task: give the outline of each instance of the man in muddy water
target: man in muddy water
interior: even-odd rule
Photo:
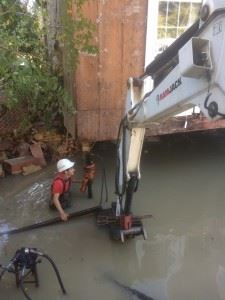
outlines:
[[[70,190],[72,179],[73,174],[74,176],[75,170],[75,162],[73,162],[68,159],[60,159],[57,163],[57,167],[58,173],[54,179],[51,188],[51,193],[52,193],[50,202],[50,206],[51,208],[55,208],[58,210],[60,217],[62,221],[67,221],[69,217],[69,213],[68,215],[64,210],[65,208],[70,207],[71,202],[70,195]]]

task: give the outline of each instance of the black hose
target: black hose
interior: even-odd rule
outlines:
[[[56,266],[53,260],[46,254],[42,254],[41,256],[45,257],[51,264],[55,272],[59,283],[62,290],[63,294],[66,294],[66,291],[61,278],[57,267]]]
[[[122,134],[121,134],[123,126],[124,120],[121,120],[119,127],[117,139],[116,152],[116,164],[115,181],[115,192],[118,196],[120,193],[119,184],[120,168],[121,163],[120,160],[119,150],[120,142]]]
[[[41,253],[34,251],[35,252],[31,251],[47,259],[51,264],[55,272],[63,294],[66,294],[66,291],[61,278],[57,267],[56,266],[53,260],[46,254]],[[32,300],[26,292],[25,288],[24,287],[24,281],[25,275],[24,277],[26,266],[23,266],[23,268],[21,272],[21,275],[19,279],[19,286],[21,289],[23,293],[27,300]]]
[[[17,258],[16,254],[10,261],[8,265],[6,266],[0,265],[0,269],[1,268],[3,269],[1,273],[0,274],[0,280],[1,280],[3,276],[6,271],[8,272],[15,273],[14,269],[12,269],[12,266]]]
[[[126,124],[126,118],[124,118],[121,122],[119,127],[117,141],[117,148],[116,167],[115,186],[115,192],[121,199],[124,194],[126,189],[126,167],[125,169],[126,161],[126,129],[127,131]],[[121,187],[120,189],[119,183],[120,181],[119,176],[120,178],[121,163],[122,165],[122,182]],[[119,152],[120,150],[120,145],[121,143],[121,148],[122,154],[121,157]],[[121,140],[122,138],[122,142]],[[121,160],[122,158],[122,162]]]
[[[133,174],[128,182],[127,186],[126,195],[124,211],[125,215],[130,215],[131,213],[131,208],[133,195],[136,189],[137,189],[138,179],[136,175],[137,174]]]
[[[37,260],[38,256],[44,257],[46,259],[50,262],[54,270],[56,275],[63,294],[67,294],[61,278],[57,267],[54,262],[48,255],[41,252],[35,248],[28,248],[24,247],[20,249],[19,249],[6,267],[3,267],[0,265],[3,269],[3,270],[0,275],[0,280],[3,275],[4,275],[5,271],[16,273],[16,278],[17,286],[20,287],[23,293],[27,300],[31,300],[24,287],[24,283],[27,283],[24,280],[29,273],[32,272],[35,277],[36,283],[36,287],[38,284],[38,279],[36,271],[36,265],[39,261]],[[11,271],[10,268],[13,263],[14,265],[14,269],[15,270]],[[25,273],[26,268],[31,270],[26,274]]]
[[[44,227],[58,223],[62,223],[62,221],[60,217],[57,217],[41,222],[30,225],[15,229],[0,232],[0,236],[7,234],[13,234],[27,231],[39,228]],[[100,206],[94,206],[94,207],[83,210],[77,212],[73,212],[69,214],[69,219],[70,219],[86,215],[95,213],[99,211],[101,209]]]
[[[99,155],[93,154],[93,156],[98,158],[100,161],[101,166],[102,170],[101,184],[100,199],[99,205],[100,209],[102,207],[103,199],[103,193],[105,189],[105,202],[108,202],[108,189],[107,182],[106,171],[105,166],[103,162],[103,157],[102,157]]]
[[[6,268],[3,268],[2,272],[0,274],[0,281],[1,279],[2,278],[4,274],[7,270]],[[0,265],[1,268],[3,266],[1,265]]]
[[[102,174],[102,178],[101,191],[100,204],[99,202],[100,207],[102,206],[103,198],[103,192],[105,188],[105,202],[108,202],[108,189],[106,175],[105,167],[103,167]]]
[[[93,194],[92,187],[93,181],[91,180],[89,180],[87,185],[88,199],[92,199],[93,198]]]
[[[19,286],[21,289],[23,293],[27,300],[32,300],[26,292],[23,284],[24,282],[24,275],[26,267],[27,266],[23,266],[22,272],[21,273],[21,277],[19,279]]]

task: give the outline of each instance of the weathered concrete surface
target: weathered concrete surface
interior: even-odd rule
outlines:
[[[0,263],[6,263],[18,248],[25,246],[37,247],[46,252],[56,262],[68,293],[67,297],[62,295],[54,274],[49,264],[45,262],[39,265],[40,288],[28,287],[28,292],[32,299],[79,299],[83,300],[96,299],[140,299],[146,295],[144,299],[171,300],[213,300],[225,299],[225,199],[225,135],[216,138],[190,137],[185,140],[171,138],[157,145],[145,144],[142,159],[142,178],[133,207],[135,214],[153,213],[154,218],[144,222],[149,236],[147,242],[139,238],[122,245],[110,240],[106,231],[96,228],[94,217],[86,217],[63,224],[19,234],[0,238]],[[48,189],[54,170],[54,165],[45,170],[27,177],[9,177],[0,181],[0,228],[22,226],[55,216],[55,212],[50,212],[47,207],[47,196],[43,191]],[[107,174],[110,202],[114,197],[115,146],[110,143],[95,147],[98,157],[98,175],[94,187],[95,200],[89,200],[74,189],[75,201],[72,210],[85,208],[98,204],[101,187],[101,167],[104,163]],[[23,299],[22,293],[16,289],[13,276],[7,273],[1,282],[1,299]],[[79,157],[78,164],[80,174],[82,165]]]

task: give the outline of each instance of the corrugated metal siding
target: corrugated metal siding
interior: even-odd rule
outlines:
[[[75,75],[75,80],[74,87],[76,96],[75,99],[76,112],[75,119],[77,136],[80,140],[95,141],[111,140],[116,139],[118,127],[121,119],[124,113],[124,108],[126,93],[126,83],[129,76],[136,76],[142,74],[144,66],[147,13],[147,0],[98,0],[94,1],[88,1],[84,9],[86,15],[97,24],[96,41],[99,51],[98,56],[91,56],[81,55],[78,69]]]

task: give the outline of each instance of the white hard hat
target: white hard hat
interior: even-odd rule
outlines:
[[[68,159],[62,159],[58,161],[57,164],[57,168],[58,172],[62,172],[73,167],[75,164],[75,162],[73,162]]]

